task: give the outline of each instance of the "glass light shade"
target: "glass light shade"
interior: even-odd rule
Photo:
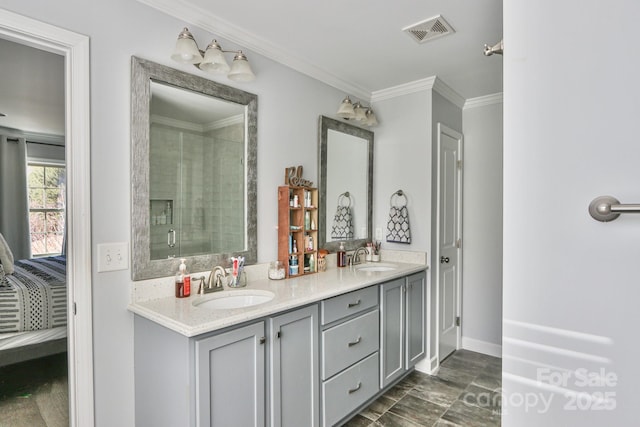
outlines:
[[[177,39],[175,48],[171,58],[177,62],[192,64],[198,64],[203,60],[202,56],[193,37],[186,27],[184,28]]]
[[[251,81],[255,79],[255,75],[251,69],[247,59],[245,55],[240,51],[239,51],[234,58],[228,76],[229,79],[234,81],[241,82],[246,82]]]
[[[359,103],[361,102],[357,102],[354,106],[354,111],[355,115],[354,119],[357,121],[366,121],[366,119],[365,108]]]
[[[230,67],[223,54],[221,47],[217,43],[215,39],[207,48],[205,52],[204,59],[200,64],[199,67],[201,70],[214,74],[224,74],[229,73]]]
[[[378,122],[376,117],[372,109],[368,108],[366,111],[365,116],[366,114],[366,119],[365,124],[368,126],[374,126],[378,125]]]
[[[336,114],[340,117],[346,119],[351,119],[355,118],[355,113],[353,105],[349,97],[347,96],[342,102],[340,105],[338,110]]]

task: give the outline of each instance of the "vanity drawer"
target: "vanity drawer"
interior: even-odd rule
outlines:
[[[335,326],[322,332],[323,355],[322,356],[322,381],[327,379],[373,352],[379,350],[379,310],[375,310]]]
[[[378,286],[371,286],[362,289],[338,296],[322,301],[321,306],[321,324],[325,325],[340,319],[378,305]]]
[[[332,426],[337,422],[368,400],[378,392],[379,354],[376,352],[328,381],[324,382],[322,386],[323,408],[323,426]]]

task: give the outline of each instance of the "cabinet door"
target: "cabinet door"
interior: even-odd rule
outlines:
[[[406,277],[406,359],[405,368],[408,369],[413,366],[426,355],[426,349],[425,331],[426,325],[426,302],[425,298],[426,282],[426,274],[423,272]]]
[[[405,279],[402,278],[380,285],[380,355],[381,359],[380,368],[380,383],[381,387],[385,387],[399,377],[404,373],[404,353],[405,349],[404,338],[404,289]]]
[[[270,425],[276,427],[293,427],[306,426],[313,427],[319,425],[319,402],[318,335],[318,306],[314,305],[270,319],[270,341],[271,345],[270,358]],[[238,423],[228,425],[244,425]]]
[[[261,321],[253,324],[195,341],[196,363],[195,377],[196,385],[196,425],[200,427],[211,426],[219,427],[234,426],[265,426],[265,377],[264,322]]]

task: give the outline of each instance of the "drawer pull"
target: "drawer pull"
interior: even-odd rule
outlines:
[[[348,304],[348,308],[350,308],[360,305],[361,301],[359,298],[355,303],[350,303]]]
[[[359,336],[356,340],[348,343],[349,348],[350,347],[355,345],[361,342],[361,337]]]
[[[358,384],[356,388],[348,390],[348,393],[351,394],[357,391],[361,388],[361,382],[358,382]]]

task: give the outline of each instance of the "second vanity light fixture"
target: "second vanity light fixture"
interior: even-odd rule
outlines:
[[[238,82],[247,82],[255,79],[255,75],[251,69],[246,56],[241,50],[235,51],[231,51],[223,50],[215,39],[208,45],[205,52],[199,49],[193,36],[186,27],[185,27],[179,35],[171,58],[176,61],[182,63],[193,64],[204,71],[214,74],[227,74],[228,79]],[[224,56],[224,53],[236,53],[230,67]]]
[[[344,100],[342,101],[336,114],[340,117],[346,120],[354,120],[370,127],[376,126],[378,123],[377,119],[371,107],[367,107],[363,105],[358,101],[353,104],[348,95]]]

